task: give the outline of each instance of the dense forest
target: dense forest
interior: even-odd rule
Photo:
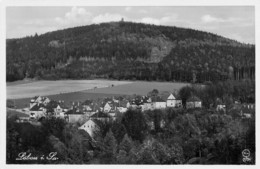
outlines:
[[[207,81],[223,81],[229,79],[254,79],[255,75],[255,45],[245,44],[210,33],[197,30],[166,26],[158,26],[146,24],[127,22],[110,22],[66,29],[18,39],[7,39],[6,57],[7,67],[6,75],[7,81],[11,81],[20,80],[25,78],[48,79],[87,79],[100,78],[138,80],[150,80],[173,81],[192,82],[201,83]]]

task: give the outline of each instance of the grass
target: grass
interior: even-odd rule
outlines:
[[[34,82],[26,85],[33,88],[32,89],[28,88],[24,91],[25,90],[20,91],[21,95],[16,99],[8,99],[15,102],[16,108],[20,108],[29,107],[30,98],[36,95],[43,95],[48,97],[54,100],[64,100],[67,106],[73,102],[84,101],[87,99],[94,99],[108,97],[123,95],[131,95],[135,94],[140,95],[148,95],[146,94],[154,89],[158,89],[160,93],[167,92],[171,92],[175,90],[179,90],[182,87],[188,85],[187,83],[160,82],[152,82],[138,81],[134,82],[120,81],[100,80],[90,81],[74,80],[76,81],[69,80],[67,81],[44,81]],[[45,90],[35,91],[39,84],[42,86],[46,85]],[[62,93],[57,92],[59,87],[61,91],[62,90],[67,90],[74,91],[76,92]],[[13,86],[17,88],[23,89],[24,84]],[[12,88],[6,89],[9,90],[9,93],[7,92],[7,98],[10,98],[9,94]],[[96,86],[100,86],[100,88],[93,88]],[[112,83],[115,86],[111,87]],[[55,89],[51,88],[54,86]],[[35,84],[36,86],[31,86]],[[84,90],[86,88],[89,90]]]
[[[20,83],[11,85],[7,85],[7,98],[9,99],[13,99],[26,98],[33,97],[37,95],[41,95],[43,96],[57,94],[68,93],[91,89],[96,88],[102,88],[107,87],[113,85],[115,86],[124,84],[131,83],[130,81],[123,81],[101,80],[59,80],[57,81],[37,81],[29,83]]]
[[[24,113],[19,112],[14,110],[7,109],[7,118],[10,118],[15,116],[20,117],[27,117],[30,116]]]
[[[148,95],[146,94],[154,89],[160,90],[158,91],[161,92],[171,92],[175,90],[178,90],[184,86],[188,85],[187,83],[159,82],[150,82],[139,81],[131,83],[128,84],[120,85],[112,87],[102,88],[92,89],[83,91],[81,92],[88,93],[94,93],[101,94],[99,93],[110,94],[129,95],[137,94],[138,95]]]

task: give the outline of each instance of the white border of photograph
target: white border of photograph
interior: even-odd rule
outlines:
[[[0,84],[2,95],[0,98],[1,103],[0,126],[1,139],[0,141],[2,149],[1,150],[1,164],[0,168],[18,168],[22,169],[39,168],[50,168],[65,169],[74,167],[87,169],[88,167],[95,168],[103,168],[110,169],[126,167],[127,168],[155,168],[153,167],[166,169],[188,167],[195,168],[218,168],[223,167],[228,168],[232,168],[236,167],[241,168],[259,168],[259,160],[256,159],[256,165],[251,166],[245,165],[187,165],[126,165],[122,166],[118,165],[54,165],[6,165],[6,97],[6,69],[5,65],[6,61],[5,57],[6,37],[6,25],[5,10],[7,6],[255,6],[255,17],[256,31],[255,35],[256,39],[255,43],[256,45],[256,113],[259,108],[259,101],[258,96],[260,96],[259,89],[259,69],[258,65],[260,65],[258,56],[259,54],[259,48],[257,45],[260,41],[259,39],[260,33],[259,34],[260,26],[259,28],[260,18],[259,12],[260,8],[260,0],[196,0],[141,0],[98,0],[45,0],[7,0],[3,1],[0,1],[0,21],[1,19],[0,28],[0,34],[1,39],[0,46],[1,59],[0,64],[0,72],[1,80]],[[259,116],[260,115],[256,114],[256,154],[256,158],[259,157],[259,128]]]

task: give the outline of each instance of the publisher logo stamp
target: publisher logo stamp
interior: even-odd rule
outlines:
[[[242,152],[243,159],[242,159],[244,163],[249,162],[251,161],[250,152],[250,150],[248,149],[244,149]]]

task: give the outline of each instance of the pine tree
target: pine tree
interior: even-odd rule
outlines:
[[[131,139],[129,138],[127,134],[125,134],[123,139],[119,146],[119,150],[122,150],[128,153],[131,149],[133,145],[133,143]]]
[[[108,133],[106,135],[104,139],[105,153],[107,157],[114,157],[116,153],[117,149],[117,142],[112,131],[111,132],[111,128]]]

